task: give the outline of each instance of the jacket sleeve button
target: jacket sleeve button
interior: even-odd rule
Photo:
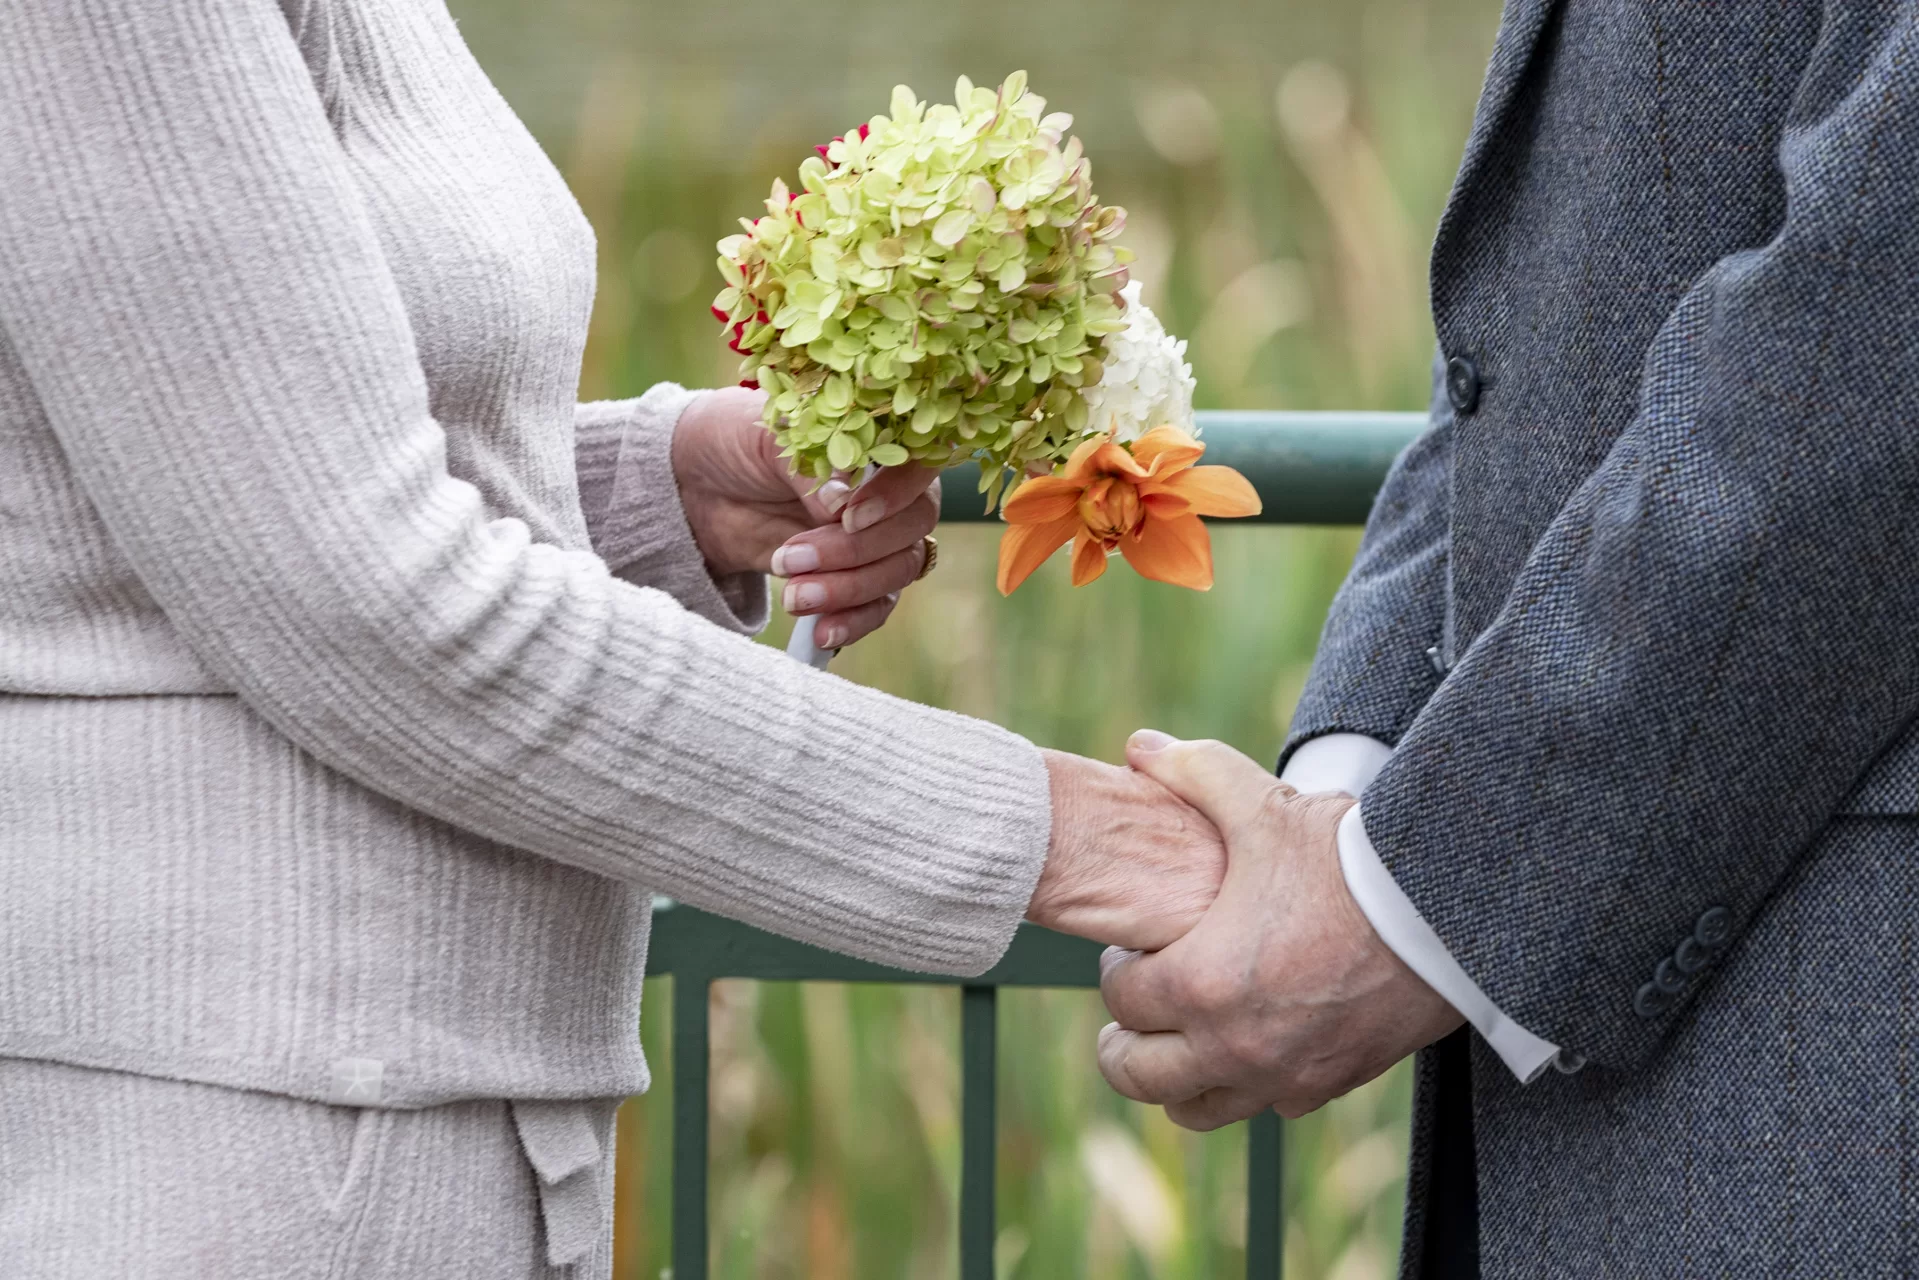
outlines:
[[[1671,957],[1660,961],[1655,971],[1653,983],[1661,992],[1671,995],[1679,993],[1685,985],[1688,976],[1678,969]]]
[[[1693,936],[1703,947],[1716,948],[1726,943],[1731,938],[1733,919],[1731,911],[1724,906],[1715,906],[1704,911],[1695,923]]]
[[[1481,387],[1481,379],[1475,363],[1465,356],[1454,356],[1446,363],[1445,382],[1448,400],[1452,408],[1458,413],[1465,414],[1473,412],[1478,403]]]
[[[1708,950],[1699,944],[1695,937],[1689,936],[1681,940],[1672,958],[1672,962],[1681,973],[1689,975],[1695,973],[1704,968],[1710,957]]]
[[[1638,989],[1633,1004],[1634,1011],[1639,1016],[1646,1019],[1653,1019],[1664,1013],[1670,1006],[1672,1001],[1670,996],[1660,990],[1653,982],[1647,982]]]

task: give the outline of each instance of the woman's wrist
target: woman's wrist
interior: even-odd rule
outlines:
[[[1156,949],[1178,939],[1210,904],[1225,871],[1224,846],[1212,824],[1161,785],[1131,769],[1056,751],[1043,750],[1053,800],[1049,850],[1027,910],[1027,918],[1047,927],[1135,949]]]
[[[1067,753],[1044,749],[1040,752],[1047,768],[1051,801],[1051,826],[1047,855],[1027,909],[1027,919],[1054,928],[1070,910],[1071,899],[1079,893],[1084,876],[1079,864],[1082,859],[1080,814],[1085,805],[1085,785],[1081,765],[1092,763]]]
[[[767,564],[755,562],[749,550],[739,545],[738,522],[714,481],[721,477],[738,476],[766,466],[753,451],[771,436],[767,433],[741,431],[741,420],[758,417],[761,395],[741,388],[700,391],[681,413],[671,441],[671,463],[686,521],[710,574],[717,579],[750,572],[766,572]]]

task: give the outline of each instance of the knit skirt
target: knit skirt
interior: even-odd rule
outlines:
[[[602,1280],[610,1274],[614,1099],[584,1103],[457,1102],[411,1110],[330,1105],[273,1094],[25,1059],[0,1058],[0,1270],[11,1280],[388,1280]]]

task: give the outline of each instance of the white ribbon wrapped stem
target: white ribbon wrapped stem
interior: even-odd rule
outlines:
[[[795,625],[785,649],[787,655],[816,669],[825,670],[838,649],[822,649],[816,642],[818,615],[809,615],[796,620]],[[859,483],[848,495],[846,505],[850,505],[859,488],[879,469],[869,464],[861,476]]]

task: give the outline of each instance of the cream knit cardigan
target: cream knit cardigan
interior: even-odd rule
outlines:
[[[0,1052],[334,1099],[346,1064],[379,1063],[381,1103],[414,1107],[462,1097],[583,1098],[638,1091],[647,1078],[635,1035],[651,893],[664,893],[789,935],[887,962],[967,974],[987,968],[1007,945],[1046,854],[1050,809],[1044,765],[1031,744],[990,724],[922,707],[813,671],[743,637],[764,621],[764,581],[709,579],[680,511],[667,446],[688,392],[662,385],[634,402],[574,404],[594,279],[593,236],[559,176],[480,71],[437,0],[34,0],[0,4]]]

